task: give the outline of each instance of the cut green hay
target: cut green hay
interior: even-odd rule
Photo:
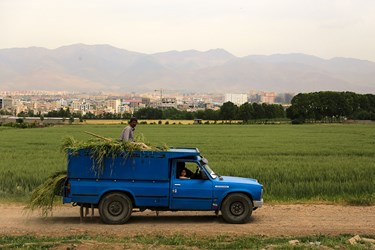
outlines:
[[[114,159],[117,157],[121,157],[125,158],[125,159],[135,151],[166,151],[170,149],[165,145],[161,147],[152,146],[151,144],[146,141],[143,135],[137,137],[135,142],[113,140],[90,133],[88,133],[98,138],[85,141],[79,141],[72,137],[67,137],[63,139],[62,150],[67,154],[73,154],[78,153],[79,150],[88,150],[90,155],[94,160],[93,169],[97,168],[102,172],[104,169],[104,158],[110,158]]]
[[[52,211],[54,202],[56,196],[60,196],[62,195],[64,183],[67,177],[67,171],[60,171],[52,175],[42,184],[32,191],[29,203],[25,208],[31,211],[40,210],[41,215],[45,217],[52,215]]]
[[[85,131],[87,133],[96,137],[96,139],[91,139],[87,141],[77,141],[74,137],[70,136],[63,139],[63,143],[61,148],[64,152],[68,153],[70,151],[75,152],[82,149],[87,149],[92,150],[98,153],[100,152],[109,157],[117,156],[122,153],[126,152],[141,151],[165,151],[169,150],[168,146],[164,145],[161,147],[154,146],[149,143],[142,134],[136,135],[135,142],[124,141],[120,141],[107,138]]]

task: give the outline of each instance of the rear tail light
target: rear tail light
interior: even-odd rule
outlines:
[[[69,196],[70,192],[71,187],[70,182],[68,182],[65,187],[66,193],[67,196],[68,194]]]

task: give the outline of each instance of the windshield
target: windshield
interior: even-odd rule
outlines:
[[[207,165],[209,164],[205,164],[202,162],[200,162],[204,164],[203,165],[202,167],[206,169],[204,170],[208,171],[206,172],[210,174],[213,179],[217,178],[219,176]]]

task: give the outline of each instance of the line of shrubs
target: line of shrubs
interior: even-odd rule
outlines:
[[[0,126],[10,127],[15,128],[23,128],[21,129],[28,128],[40,128],[45,127],[52,126],[52,124],[41,124],[36,122],[28,123],[23,121],[23,119],[19,118],[21,119],[16,119],[16,122],[12,122],[4,123],[0,122]]]
[[[205,125],[224,124],[234,124],[232,125],[239,124],[265,124],[274,124],[289,123],[289,119],[288,121],[284,120],[280,121],[280,120],[255,120],[253,121],[244,122],[242,121],[206,121],[199,123],[191,123],[186,125],[188,125],[192,124],[197,125]],[[164,124],[162,120],[157,121],[159,122],[154,122],[140,121],[139,124],[141,124],[148,125],[146,124],[153,125],[163,125],[161,124],[168,125],[183,125],[183,123],[179,122],[165,121]]]

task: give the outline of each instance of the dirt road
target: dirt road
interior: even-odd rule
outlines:
[[[231,234],[244,234],[274,236],[297,236],[321,234],[335,235],[340,234],[362,234],[375,235],[375,206],[365,207],[322,205],[267,205],[253,212],[251,223],[238,225],[228,224],[224,222],[220,215],[216,217],[213,212],[160,212],[159,216],[148,210],[142,213],[134,213],[128,223],[123,225],[106,225],[101,222],[96,209],[93,219],[89,217],[80,222],[78,207],[64,206],[59,207],[54,210],[54,217],[44,219],[35,214],[30,216],[25,216],[22,205],[8,204],[0,204],[0,235],[19,235],[28,234],[58,236],[81,234],[124,236],[140,234],[189,234],[194,233],[198,235]]]

